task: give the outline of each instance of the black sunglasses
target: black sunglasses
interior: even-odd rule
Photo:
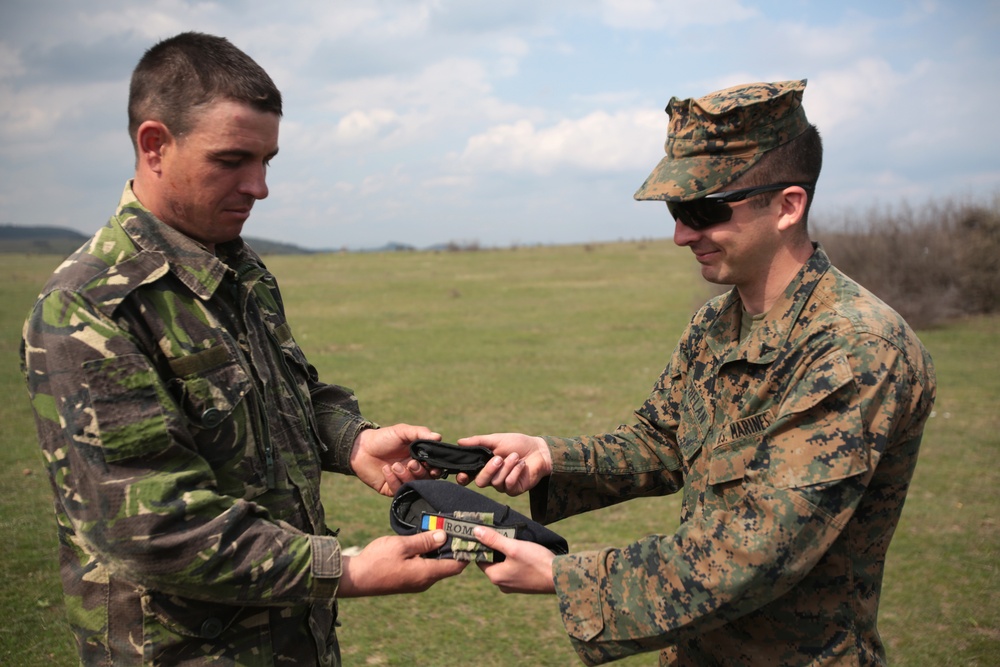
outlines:
[[[667,206],[671,216],[693,230],[700,231],[721,223],[729,221],[732,216],[732,209],[728,203],[742,201],[750,197],[795,186],[803,187],[811,197],[812,191],[812,184],[796,182],[786,182],[737,190],[714,193],[691,201],[677,202],[668,201]]]

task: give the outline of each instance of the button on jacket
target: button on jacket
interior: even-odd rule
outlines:
[[[646,403],[635,413],[636,421],[605,435],[570,439],[548,438],[553,458],[553,475],[531,492],[533,517],[545,523],[635,497],[683,492],[680,527],[673,534],[649,536],[625,547],[555,557],[554,572],[561,613],[575,649],[586,662],[595,664],[645,650],[661,649],[661,665],[883,665],[887,659],[875,623],[887,549],[898,521],[936,390],[931,360],[916,336],[895,312],[832,266],[819,247],[768,313],[741,342],[742,305],[735,290],[708,303],[693,318]]]
[[[340,546],[326,526],[319,488],[321,468],[350,474],[349,453],[358,431],[375,426],[363,419],[351,390],[321,383],[292,336],[275,279],[241,239],[217,246],[217,255],[159,221],[136,200],[128,184],[114,218],[54,272],[24,327],[23,367],[54,492],[67,611],[84,664],[202,664],[212,656],[222,665],[337,664],[334,598],[341,573]]]

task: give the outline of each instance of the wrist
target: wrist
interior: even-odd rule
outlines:
[[[371,436],[370,432],[379,428],[379,425],[366,421],[360,421],[357,426],[357,430],[351,446],[347,452],[346,469],[349,473],[358,476],[354,466],[362,452],[364,445],[364,441]]]
[[[553,461],[551,451],[548,443],[545,438],[539,436],[535,436],[537,448],[541,456],[541,468],[540,472],[543,477],[552,475]]]
[[[352,561],[356,560],[356,557],[350,556],[342,556],[341,566],[342,570],[337,595],[338,599],[345,598],[359,597],[360,593],[357,589],[354,576],[356,568],[352,568]]]

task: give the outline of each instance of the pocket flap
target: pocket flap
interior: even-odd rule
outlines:
[[[755,450],[754,441],[747,439],[733,444],[745,446],[735,448],[730,444],[712,449],[712,458],[709,464],[708,479],[709,484],[715,485],[733,481],[745,477],[747,460],[746,456]]]
[[[251,389],[251,382],[241,365],[228,354],[225,346],[217,346],[189,356],[171,361],[172,368],[181,368],[192,371],[181,378],[183,389],[182,401],[184,411],[191,423],[197,427],[205,429],[215,428],[230,415]],[[215,364],[198,364],[199,360],[204,361],[213,360]]]

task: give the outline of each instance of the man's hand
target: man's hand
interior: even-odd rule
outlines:
[[[516,433],[500,433],[496,434],[472,436],[458,440],[457,444],[469,446],[478,445],[486,446],[496,454],[476,476],[474,480],[478,487],[492,486],[497,490],[512,496],[520,495],[537,485],[540,480],[551,474],[552,468],[551,454],[548,445],[543,438]],[[456,476],[457,483],[467,485],[473,479],[464,472]]]
[[[443,545],[447,537],[444,531],[437,530],[408,536],[384,536],[373,541],[357,556],[343,557],[341,577],[337,597],[342,598],[412,593],[425,591],[441,579],[460,574],[468,563],[449,559],[426,559],[419,556]]]
[[[491,563],[479,562],[478,565],[492,583],[505,593],[555,594],[555,589],[552,565],[554,554],[543,546],[530,542],[507,538],[496,531],[479,525],[474,530],[474,537],[484,545],[505,555],[505,560],[499,563]]]
[[[409,452],[409,446],[414,440],[421,439],[440,440],[441,436],[425,427],[406,424],[397,424],[392,426],[375,429],[366,429],[361,431],[354,442],[350,458],[351,467],[357,477],[379,493],[391,497],[402,484],[409,481],[428,477],[428,472],[420,463],[412,459]]]

